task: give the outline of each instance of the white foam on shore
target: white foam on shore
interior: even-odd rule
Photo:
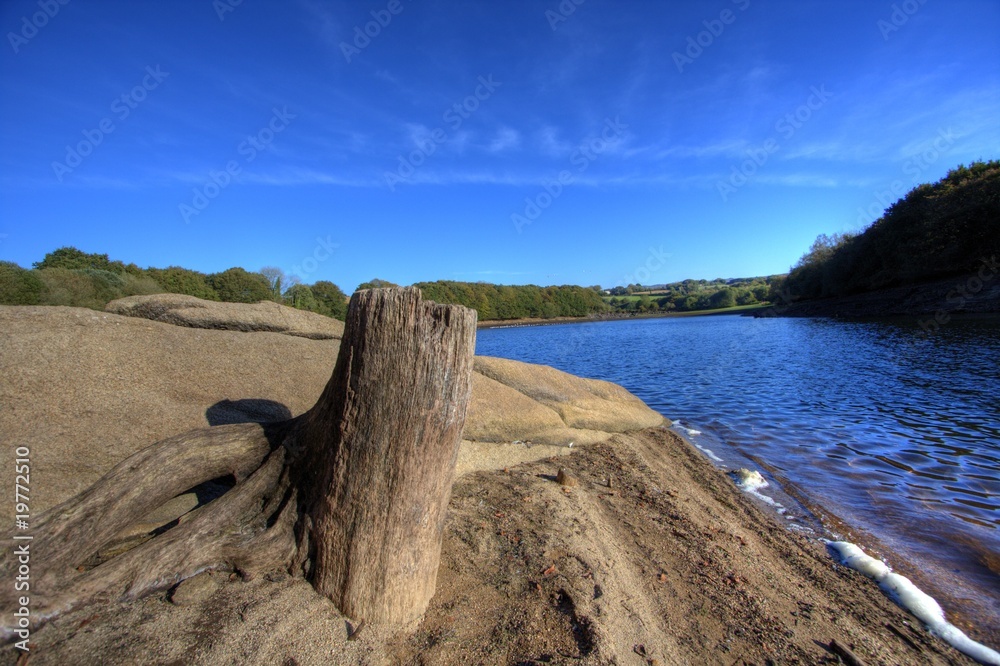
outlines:
[[[697,445],[694,445],[708,457],[714,461],[720,463],[724,461],[719,457],[710,449]]]
[[[754,491],[768,486],[769,484],[758,471],[741,468],[733,473],[737,486],[746,491]]]
[[[783,505],[772,498],[758,491],[770,485],[758,471],[742,468],[731,473],[738,488],[776,509],[777,513],[784,515],[787,511]],[[786,518],[792,519],[791,515]]]
[[[681,424],[679,420],[672,422],[677,428],[681,430],[687,435],[692,437],[704,434],[700,431],[695,429],[689,428]]]
[[[862,549],[853,543],[841,541],[833,542],[826,541],[826,545],[832,551],[837,554],[843,565],[855,570],[876,581],[881,589],[900,606],[922,621],[928,628],[931,633],[937,636],[959,651],[984,664],[1000,666],[1000,653],[971,639],[960,630],[945,619],[944,611],[934,599],[919,589],[907,577],[892,573],[890,567],[883,562],[864,553]]]

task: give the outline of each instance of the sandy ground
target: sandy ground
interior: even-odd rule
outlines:
[[[32,635],[31,664],[404,664],[839,664],[829,645],[834,640],[852,650],[865,664],[961,664],[974,663],[926,633],[916,621],[881,595],[874,583],[834,563],[820,543],[787,530],[759,508],[691,446],[671,431],[655,428],[584,447],[571,455],[465,476],[454,487],[435,596],[421,624],[392,637],[366,627],[348,641],[353,625],[304,581],[279,572],[247,582],[221,572],[196,578],[174,590],[130,603],[88,607],[62,617]],[[18,654],[8,645],[0,654],[4,663],[17,663]],[[575,485],[561,485],[555,477],[562,467]],[[976,636],[995,645],[997,636]]]
[[[67,614],[33,632],[28,654],[0,646],[0,664],[277,664],[748,664],[839,663],[829,647],[834,640],[852,650],[865,664],[968,664],[973,662],[929,635],[919,623],[884,597],[873,582],[834,563],[821,543],[790,530],[759,508],[691,445],[661,426],[609,437],[608,432],[648,427],[662,419],[618,387],[576,378],[542,367],[480,357],[466,429],[458,480],[453,489],[436,592],[422,623],[390,636],[373,627],[358,628],[305,581],[277,570],[248,581],[226,571],[204,573],[163,592],[129,602],[94,603]],[[291,416],[311,406],[329,377],[338,342],[285,335],[191,328],[71,308],[0,308],[0,405],[0,433],[6,441],[32,449],[32,509],[36,512],[79,491],[139,447],[188,429],[246,417],[234,408],[248,401]],[[1000,634],[959,624],[975,639],[996,647]],[[11,488],[12,465],[2,466],[0,482]],[[570,486],[556,481],[564,467]]]

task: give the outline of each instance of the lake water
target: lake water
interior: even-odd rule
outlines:
[[[1000,320],[954,321],[929,337],[913,322],[846,322],[837,320],[715,316],[711,317],[643,319],[479,330],[476,353],[549,365],[580,376],[609,380],[621,384],[662,414],[697,432],[689,438],[731,469],[749,465],[761,470],[769,479],[842,521],[826,521],[827,529],[869,548],[880,544],[889,550],[888,562],[940,600],[949,616],[974,623],[984,630],[1000,631]]]

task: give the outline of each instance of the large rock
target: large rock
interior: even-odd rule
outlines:
[[[107,312],[134,317],[139,317],[186,327],[254,332],[272,332],[314,339],[339,339],[343,336],[344,323],[322,315],[285,306],[274,302],[264,301],[253,304],[225,303],[205,300],[186,295],[165,293],[161,294],[131,296],[111,301],[105,308]]]
[[[159,440],[194,428],[255,419],[254,412],[269,411],[286,415],[299,414],[313,405],[330,376],[339,346],[339,340],[313,340],[281,334],[193,329],[80,308],[39,306],[0,306],[0,442],[0,480],[5,488],[13,488],[13,447],[28,446],[31,452],[31,509],[34,514],[81,491],[130,454]],[[12,503],[4,504],[0,516],[11,516]],[[233,414],[240,408],[249,413],[243,419]]]
[[[624,432],[662,425],[663,417],[621,386],[605,381],[580,378],[547,366],[541,366],[500,358],[476,357],[475,371],[517,391],[540,404],[553,410],[568,428],[607,432]],[[508,406],[502,399],[493,405],[497,417],[502,420]]]
[[[301,414],[315,403],[332,373],[339,347],[339,339],[314,340],[272,332],[247,332],[259,306],[228,304],[236,330],[200,329],[79,308],[0,306],[0,407],[0,439],[8,444],[0,449],[0,483],[13,488],[13,447],[26,446],[31,450],[31,509],[33,515],[82,491],[124,458],[159,440],[195,428],[241,422],[282,420]],[[582,379],[543,366],[479,357],[458,465],[459,473],[512,466],[518,463],[570,452],[570,447],[605,440],[611,433],[636,430],[665,421],[623,388],[605,382]],[[13,515],[11,502],[0,509],[0,520]]]
[[[521,463],[571,453],[573,445],[586,445],[607,440],[611,433],[625,432],[668,423],[664,418],[619,386],[601,381],[583,379],[548,367],[489,357],[476,357],[473,389],[456,470],[458,476],[474,471],[510,467]],[[562,398],[575,400],[576,404],[563,403]]]

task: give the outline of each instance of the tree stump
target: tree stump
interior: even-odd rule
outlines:
[[[322,398],[306,419],[302,433],[310,448],[308,469],[318,471],[309,481],[315,557],[312,578],[314,585],[350,617],[392,624],[409,622],[422,614],[433,595],[447,506],[471,387],[475,333],[475,312],[421,302],[416,289],[395,291],[375,290],[360,292],[348,315],[338,363]]]
[[[392,630],[420,618],[434,593],[448,500],[471,388],[476,322],[474,310],[422,301],[418,288],[362,290],[352,297],[335,370],[317,404],[302,416],[279,423],[226,425],[192,431],[152,445],[122,462],[86,491],[41,515],[31,531],[31,628],[89,601],[139,597],[210,569],[234,570],[248,577],[279,568],[304,575],[348,617]],[[200,484],[227,475],[236,483],[226,494],[182,517],[179,524],[131,550],[104,559],[97,554],[122,531],[165,502]],[[0,629],[7,640],[19,638],[16,611],[21,593],[6,585],[0,592],[4,615]],[[11,548],[0,555],[0,578],[13,581],[19,563]]]

